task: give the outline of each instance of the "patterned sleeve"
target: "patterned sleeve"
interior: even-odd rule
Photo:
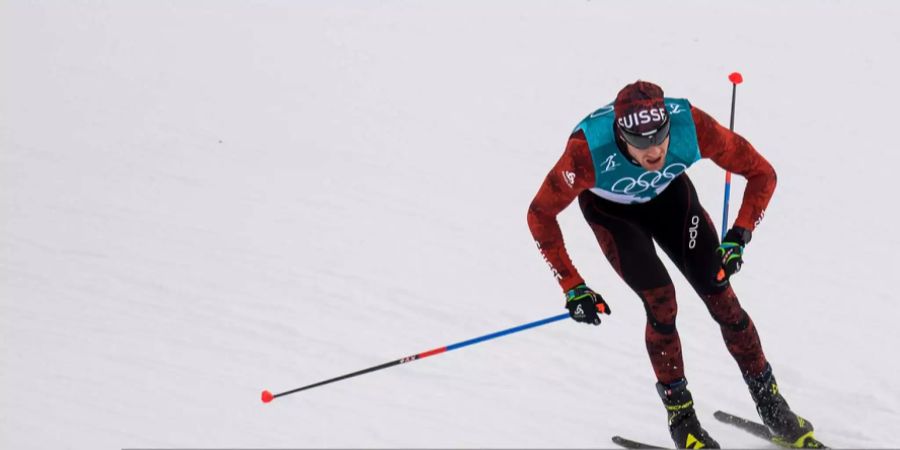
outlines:
[[[734,225],[753,231],[764,217],[765,210],[774,192],[777,179],[775,171],[769,162],[753,148],[747,140],[719,124],[716,120],[698,108],[692,106],[692,114],[696,127],[701,155],[705,158],[709,158],[722,168],[745,177],[747,181],[742,202]]]
[[[572,262],[566,250],[561,230],[556,216],[569,205],[580,193],[594,185],[595,179],[593,164],[588,144],[583,133],[579,131],[571,135],[564,152],[553,168],[547,175],[528,209],[527,218],[528,225],[538,247],[556,279],[564,291],[584,282]]]

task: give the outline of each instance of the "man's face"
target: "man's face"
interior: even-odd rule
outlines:
[[[630,156],[638,162],[645,170],[652,171],[657,171],[662,169],[664,165],[670,140],[668,136],[658,145],[654,145],[644,149],[637,148],[626,142],[627,150]]]

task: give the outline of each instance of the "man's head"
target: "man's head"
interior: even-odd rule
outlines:
[[[634,83],[625,86],[618,94],[614,104],[617,133],[626,144],[629,155],[641,165],[645,170],[659,170],[663,167],[669,143],[669,131],[670,125],[669,116],[665,106],[663,90],[658,86],[652,83],[638,80]]]

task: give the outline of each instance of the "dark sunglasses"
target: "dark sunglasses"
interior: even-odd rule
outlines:
[[[653,131],[642,133],[632,133],[620,128],[621,136],[627,143],[641,150],[644,150],[652,146],[659,145],[669,136],[670,128],[669,118],[667,117],[660,127]]]

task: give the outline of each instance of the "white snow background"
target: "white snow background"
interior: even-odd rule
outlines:
[[[497,1],[411,2],[221,1],[2,1],[0,10],[0,449],[116,449],[126,447],[610,447],[613,434],[671,445],[643,341],[645,317],[640,301],[612,271],[575,205],[560,216],[568,248],[581,273],[610,302],[614,314],[596,329],[567,320],[261,404],[260,390],[283,391],[563,312],[563,297],[533,242],[525,221],[526,208],[576,123],[637,78],[658,82],[670,96],[688,98],[727,126],[731,95],[727,74],[739,69],[746,80],[738,89],[736,127],[774,164],[780,183],[733,286],[757,325],[768,357],[791,406],[816,424],[818,438],[835,447],[899,447],[900,391],[898,387],[897,208],[900,4],[876,1],[718,2]],[[688,376],[704,425],[726,447],[772,447],[711,418],[717,408],[754,418],[753,404],[715,324],[681,276],[669,265],[679,293],[679,325]],[[711,216],[721,217],[724,172],[706,160],[689,171]],[[745,183],[738,177],[732,199],[732,221]]]

